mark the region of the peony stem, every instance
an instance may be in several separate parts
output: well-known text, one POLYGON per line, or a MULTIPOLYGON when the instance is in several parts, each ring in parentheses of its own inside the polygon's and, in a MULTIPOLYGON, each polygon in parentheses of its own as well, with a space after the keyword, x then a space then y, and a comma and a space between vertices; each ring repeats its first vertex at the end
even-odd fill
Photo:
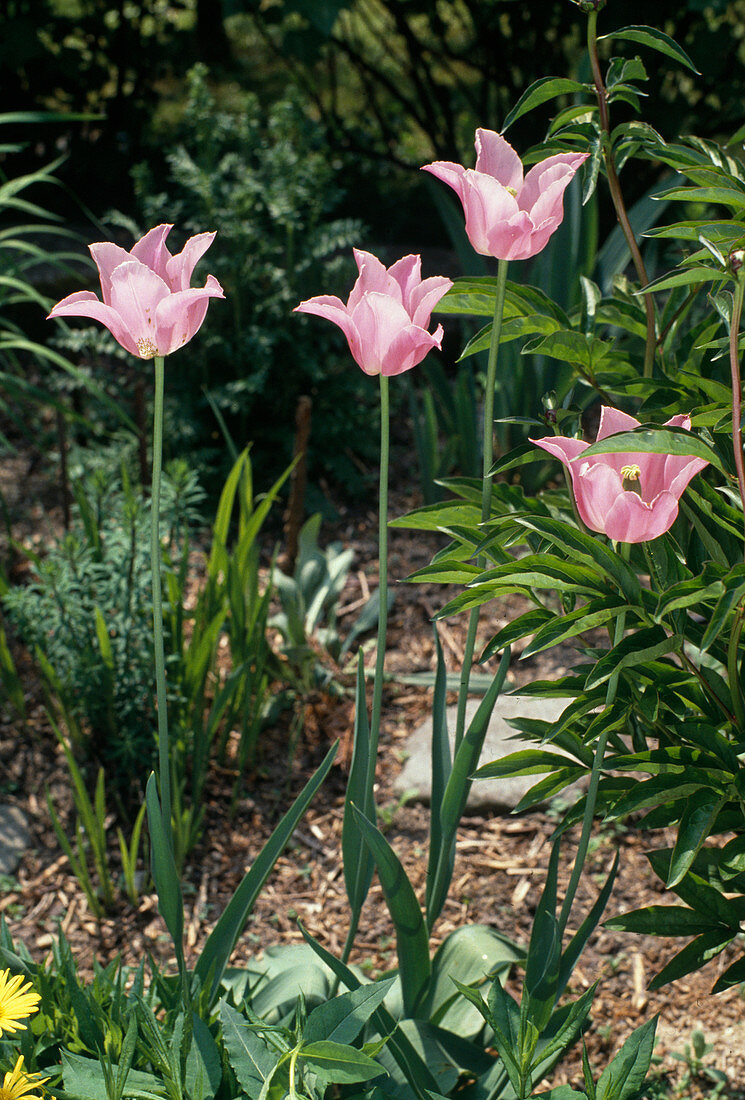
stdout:
MULTIPOLYGON (((627 213, 622 191, 611 148, 611 133, 606 90, 601 72, 597 47, 597 10, 588 12, 587 43, 598 104, 601 128, 604 138, 603 149, 609 188, 617 218, 629 248, 638 279, 642 288, 649 284, 648 274, 627 213)), ((650 294, 643 295, 646 315, 646 336, 644 362, 644 378, 650 378, 652 374, 656 344, 656 322, 654 304, 650 294)))
MULTIPOLYGON (((596 805, 599 782, 611 725, 606 725, 599 735, 590 775, 590 781, 586 798, 581 835, 572 871, 559 918, 559 937, 563 936, 574 901, 588 851, 596 805)), ((614 671, 608 682, 604 707, 605 712, 612 706, 616 696, 619 674, 614 671)), ((626 611, 624 608, 616 618, 612 646, 614 647, 622 640, 625 628, 626 611)), ((629 559, 629 544, 621 544, 620 552, 625 561, 629 559)))
POLYGON ((155 377, 151 505, 151 562, 154 650, 156 678, 160 793, 164 832, 172 841, 171 810, 170 761, 163 633, 161 571, 161 552, 159 522, 162 455, 164 382, 164 358, 157 355, 154 359, 155 377))
MULTIPOLYGON (((490 516, 491 498, 491 482, 490 473, 493 460, 493 443, 494 395, 499 346, 501 335, 506 289, 508 261, 499 259, 498 266, 494 313, 487 369, 484 406, 481 523, 485 523, 490 516)), ((463 741, 471 667, 475 645, 479 614, 478 608, 473 608, 470 614, 461 672, 457 709, 454 752, 463 741)), ((478 560, 480 567, 486 563, 481 556, 478 560)))

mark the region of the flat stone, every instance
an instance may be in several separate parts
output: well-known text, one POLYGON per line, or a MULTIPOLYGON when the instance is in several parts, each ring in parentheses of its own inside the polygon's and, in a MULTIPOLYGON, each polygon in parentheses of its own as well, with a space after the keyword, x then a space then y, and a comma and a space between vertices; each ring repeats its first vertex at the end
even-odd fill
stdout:
POLYGON ((0 805, 0 874, 11 875, 17 867, 23 855, 30 845, 30 835, 25 814, 16 806, 8 805, 0 805))
MULTIPOLYGON (((525 718, 556 722, 571 700, 567 698, 553 698, 541 699, 524 696, 501 696, 496 702, 485 738, 479 764, 501 759, 518 751, 537 748, 536 742, 523 738, 520 733, 507 724, 507 719, 525 718)), ((430 717, 416 728, 402 745, 403 751, 409 754, 402 770, 394 783, 395 792, 400 798, 407 794, 411 801, 431 802, 431 750, 432 722, 430 717)), ((473 811, 487 809, 508 813, 514 809, 528 790, 540 779, 540 774, 473 781, 466 806, 473 811)), ((447 719, 452 751, 457 707, 447 707, 447 719)), ((559 793, 570 798, 577 798, 582 784, 582 779, 559 793)), ((477 699, 469 699, 466 710, 466 726, 470 721, 481 702, 477 699)), ((567 756, 557 745, 546 746, 552 752, 567 756)))

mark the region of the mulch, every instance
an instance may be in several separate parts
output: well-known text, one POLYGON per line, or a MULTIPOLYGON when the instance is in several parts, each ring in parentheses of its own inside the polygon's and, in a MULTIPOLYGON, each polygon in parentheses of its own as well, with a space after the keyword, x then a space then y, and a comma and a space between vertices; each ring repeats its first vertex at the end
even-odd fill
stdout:
MULTIPOLYGON (((306 701, 304 733, 293 750, 288 723, 263 731, 259 756, 230 812, 235 770, 229 766, 212 768, 205 799, 205 830, 184 871, 187 958, 194 962, 213 924, 284 811, 337 736, 341 741, 340 759, 269 878, 231 961, 239 967, 272 943, 302 942, 297 919, 332 952, 340 953, 348 923, 340 853, 341 823, 353 705, 350 676, 339 675, 346 693, 318 695, 306 701)), ((35 958, 42 960, 62 929, 83 974, 92 974, 94 959, 105 965, 118 952, 125 963, 137 963, 145 950, 166 966, 174 962, 154 893, 144 893, 136 909, 124 900, 101 922, 94 920, 51 827, 44 794, 48 788, 68 828, 74 819, 67 769, 49 725, 27 654, 17 644, 13 650, 28 685, 28 725, 0 716, 0 790, 4 801, 18 804, 30 818, 32 844, 14 877, 0 880, 0 909, 14 938, 22 940, 35 958)), ((719 973, 738 955, 730 949, 702 970, 653 994, 646 984, 683 943, 599 929, 575 969, 569 992, 576 996, 595 981, 600 981, 585 1042, 596 1076, 632 1030, 655 1013, 660 1014, 658 1055, 676 1096, 708 1097, 712 1082, 687 1075, 685 1065, 668 1056, 682 1050, 699 1027, 713 1048, 703 1061, 728 1074, 731 1097, 745 1097, 745 1030, 742 993, 737 987, 715 997, 709 993, 719 973)), ((390 574, 396 587, 386 666, 392 677, 385 689, 376 796, 388 839, 399 855, 420 898, 424 892, 429 814, 421 804, 401 804, 393 792, 393 781, 405 758, 405 736, 429 713, 430 691, 399 682, 395 677, 435 667, 431 616, 447 597, 441 586, 396 583, 432 558, 438 539, 415 532, 391 531, 390 574)), ((486 923, 525 945, 543 883, 557 814, 532 812, 518 816, 468 815, 461 826, 451 892, 432 939, 433 947, 464 922, 486 923)), ((606 917, 648 904, 674 903, 649 868, 644 853, 661 839, 629 828, 597 828, 576 901, 577 923, 593 903, 620 847, 621 865, 606 917)), ((372 490, 369 502, 340 508, 338 522, 322 531, 326 539, 339 538, 355 550, 355 563, 340 602, 342 626, 350 625, 360 601, 377 583, 376 498, 372 490)), ((352 959, 374 976, 396 965, 394 934, 378 883, 373 881, 352 959)), ((59 523, 57 503, 48 484, 35 486, 26 478, 22 483, 34 507, 25 510, 16 538, 29 538, 59 523)), ((513 663, 512 684, 558 675, 572 664, 572 650, 561 650, 513 663)), ((439 628, 449 669, 459 669, 466 623, 453 618, 439 628)), ((550 1083, 570 1082, 581 1089, 581 1050, 576 1047, 550 1083)), ((484 641, 517 612, 517 605, 488 607, 482 632, 484 641)), ((562 845, 559 897, 568 882, 577 836, 572 830, 562 845)), ((417 503, 413 494, 393 491, 390 515, 401 515, 417 503)), ((375 650, 367 650, 366 666, 373 667, 375 650)), ((519 996, 514 974, 506 987, 519 996)), ((2 471, 14 481, 23 470, 2 471)), ((112 862, 117 861, 112 827, 112 862)))

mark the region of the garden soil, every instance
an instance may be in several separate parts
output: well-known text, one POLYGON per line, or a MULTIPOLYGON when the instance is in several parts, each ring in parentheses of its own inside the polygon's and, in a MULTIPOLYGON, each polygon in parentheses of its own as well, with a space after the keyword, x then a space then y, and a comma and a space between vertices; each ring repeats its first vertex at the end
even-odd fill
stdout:
MULTIPOLYGON (((213 767, 205 800, 205 836, 187 861, 184 886, 188 959, 194 961, 212 926, 271 831, 334 740, 341 740, 338 762, 266 884, 231 961, 238 967, 273 943, 302 942, 298 919, 333 953, 340 954, 348 921, 340 852, 342 810, 353 718, 352 677, 336 670, 343 691, 316 695, 303 701, 304 729, 293 747, 289 720, 263 732, 257 763, 246 776, 231 810, 235 771, 231 766, 213 767)), ((44 960, 57 933, 63 930, 84 975, 118 953, 131 964, 148 952, 166 966, 174 962, 154 893, 147 887, 136 908, 124 900, 99 923, 93 918, 52 829, 46 802, 47 789, 70 833, 74 821, 68 774, 48 720, 29 657, 16 642, 13 652, 27 687, 28 722, 25 728, 5 712, 0 719, 0 800, 20 807, 28 816, 33 841, 14 876, 0 879, 0 908, 13 936, 23 941, 35 959, 44 960)), ((659 1095, 696 1098, 713 1095, 714 1085, 707 1073, 694 1074, 680 1057, 698 1028, 711 1046, 703 1066, 727 1073, 728 1085, 716 1095, 745 1098, 745 1002, 740 987, 712 997, 710 991, 719 974, 738 954, 730 949, 699 972, 651 994, 646 985, 683 943, 602 930, 591 939, 575 970, 569 992, 576 995, 599 980, 586 1041, 590 1063, 598 1074, 634 1027, 658 1012, 659 1095)), ((436 536, 396 529, 390 532, 390 575, 396 598, 391 613, 376 796, 382 825, 421 898, 424 892, 429 816, 425 806, 401 803, 393 796, 392 783, 403 762, 405 738, 430 710, 431 691, 402 683, 398 677, 434 669, 432 617, 449 595, 442 586, 405 584, 406 576, 429 561, 439 544, 436 536)), ((451 892, 433 936, 434 945, 465 922, 485 923, 525 944, 546 873, 551 837, 560 817, 549 810, 512 816, 466 816, 460 830, 451 892)), ((673 901, 648 867, 644 851, 660 844, 660 835, 598 826, 574 910, 578 924, 596 898, 620 847, 620 869, 606 915, 673 901)), ((13 518, 15 540, 41 545, 60 525, 59 493, 39 469, 29 469, 28 456, 15 455, 0 468, 0 486, 13 518)), ((323 540, 340 539, 355 551, 355 561, 340 602, 340 626, 347 629, 377 581, 377 518, 374 486, 367 506, 338 507, 336 520, 322 529, 323 540)), ((395 939, 379 885, 373 881, 352 960, 374 976, 395 965, 395 939)), ((523 661, 513 658, 512 686, 566 672, 577 655, 564 648, 523 661)), ((466 623, 458 618, 439 624, 449 670, 460 670, 466 623)), ((484 641, 522 609, 517 602, 486 607, 480 638, 484 641)), ((550 1083, 570 1082, 581 1089, 581 1049, 575 1048, 550 1083)), ((563 843, 558 897, 567 883, 577 836, 575 831, 563 843)), ((390 514, 401 515, 419 503, 415 496, 393 490, 390 514)), ((374 639, 366 650, 366 667, 374 665, 374 639)), ((117 865, 115 830, 110 829, 112 862, 117 865)), ((515 994, 520 992, 513 973, 506 986, 515 994)))

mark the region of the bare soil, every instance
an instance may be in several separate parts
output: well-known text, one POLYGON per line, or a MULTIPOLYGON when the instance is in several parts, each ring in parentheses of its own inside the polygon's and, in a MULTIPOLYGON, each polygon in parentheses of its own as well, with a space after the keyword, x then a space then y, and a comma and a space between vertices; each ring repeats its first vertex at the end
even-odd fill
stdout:
MULTIPOLYGON (((234 813, 229 813, 234 769, 213 767, 206 798, 205 833, 186 865, 184 882, 188 956, 194 961, 212 925, 284 811, 336 737, 341 739, 339 761, 265 886, 232 960, 238 966, 273 942, 301 942, 297 918, 332 952, 340 953, 348 922, 340 853, 340 834, 353 705, 350 690, 340 696, 320 695, 306 702, 304 734, 291 755, 287 725, 264 731, 258 764, 246 778, 234 813)), ((34 956, 43 960, 60 928, 64 932, 84 973, 118 953, 129 964, 148 952, 165 965, 174 961, 154 893, 145 893, 136 909, 124 901, 100 923, 94 919, 53 833, 45 801, 47 787, 69 827, 73 819, 68 774, 47 719, 28 654, 16 643, 13 652, 27 684, 29 724, 24 728, 6 712, 0 718, 0 797, 21 807, 29 817, 33 841, 13 879, 0 880, 0 908, 13 936, 23 941, 34 956)), ((576 968, 570 990, 576 994, 600 979, 586 1040, 591 1064, 598 1074, 632 1029, 656 1012, 660 1014, 658 1054, 673 1096, 697 1098, 712 1095, 712 1081, 691 1075, 669 1054, 683 1051, 696 1027, 714 1047, 703 1062, 728 1074, 730 1097, 745 1097, 745 1017, 742 991, 737 987, 715 997, 709 993, 718 975, 736 955, 729 950, 698 973, 652 994, 646 984, 682 943, 601 930, 593 938, 576 968)), ((447 598, 442 586, 397 583, 431 558, 438 541, 419 532, 391 531, 390 574, 397 596, 390 618, 387 670, 393 677, 385 688, 376 798, 389 836, 420 896, 424 891, 429 816, 425 806, 396 803, 391 786, 404 758, 405 736, 429 713, 430 691, 401 684, 395 676, 434 668, 431 615, 447 598)), ((434 944, 463 922, 486 923, 525 944, 543 883, 556 816, 544 811, 516 816, 467 816, 461 827, 451 894, 435 931, 434 944)), ((647 865, 644 850, 660 844, 660 835, 598 828, 576 903, 577 923, 591 906, 620 846, 622 863, 606 916, 654 903, 673 902, 647 865)), ((40 543, 60 526, 60 509, 54 485, 19 456, 4 462, 0 484, 16 523, 15 538, 40 543)), ((355 565, 341 599, 341 624, 350 624, 362 598, 377 585, 377 518, 374 492, 352 510, 340 507, 338 522, 323 533, 355 548, 355 565)), ((373 882, 352 960, 375 974, 396 965, 393 931, 379 886, 373 882)), ((572 664, 572 650, 561 650, 513 664, 513 684, 559 674, 572 664)), ((449 670, 460 669, 466 623, 455 618, 440 627, 449 670)), ((484 641, 520 609, 514 604, 488 607, 481 633, 484 641)), ((551 1082, 569 1081, 581 1088, 581 1052, 575 1050, 551 1082)), ((576 834, 570 834, 563 846, 559 894, 564 890, 571 869, 576 834)), ((401 515, 417 504, 415 496, 393 491, 390 515, 401 515)), ((365 664, 372 669, 375 650, 368 650, 365 664)), ((513 975, 507 986, 516 994, 519 988, 513 975)))

